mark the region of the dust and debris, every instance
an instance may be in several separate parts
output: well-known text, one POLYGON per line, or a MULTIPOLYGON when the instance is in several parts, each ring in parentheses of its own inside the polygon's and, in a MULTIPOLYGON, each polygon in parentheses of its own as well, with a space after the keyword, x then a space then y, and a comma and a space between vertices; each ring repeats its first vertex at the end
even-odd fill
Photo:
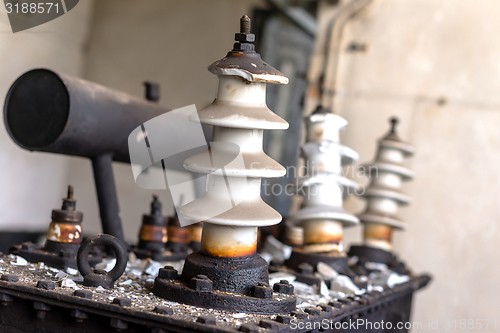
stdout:
MULTIPOLYGON (((140 311, 151 311, 157 306, 173 308, 173 316, 180 320, 195 321, 200 316, 210 316, 215 318, 219 324, 238 328, 241 324, 250 323, 258 324, 262 319, 275 319, 277 315, 264 315, 240 313, 198 307, 170 301, 157 296, 150 291, 159 268, 169 265, 180 271, 183 266, 184 262, 158 262, 148 259, 143 260, 135 258, 128 262, 124 273, 115 283, 115 289, 106 289, 102 287, 87 287, 82 284, 83 278, 76 269, 59 270, 48 266, 43 263, 24 263, 25 259, 14 255, 0 257, 0 274, 13 274, 19 276, 19 283, 31 286, 36 286, 38 280, 50 280, 56 283, 56 288, 54 292, 70 295, 76 290, 81 289, 93 291, 93 300, 100 302, 110 303, 117 297, 123 297, 131 299, 132 303, 131 308, 140 311)), ((324 279, 334 277, 330 282, 329 290, 323 281, 318 285, 312 286, 296 281, 296 277, 286 272, 279 272, 270 274, 270 282, 277 282, 282 279, 286 279, 294 285, 298 311, 312 306, 325 305, 332 301, 365 293, 365 289, 358 289, 347 276, 341 275, 325 267, 321 267, 320 272, 324 279)), ((396 274, 385 266, 367 264, 373 270, 368 277, 368 291, 375 290, 382 291, 395 285, 409 280, 409 276, 396 274)), ((114 267, 115 259, 104 259, 100 266, 106 270, 110 270, 114 267)))

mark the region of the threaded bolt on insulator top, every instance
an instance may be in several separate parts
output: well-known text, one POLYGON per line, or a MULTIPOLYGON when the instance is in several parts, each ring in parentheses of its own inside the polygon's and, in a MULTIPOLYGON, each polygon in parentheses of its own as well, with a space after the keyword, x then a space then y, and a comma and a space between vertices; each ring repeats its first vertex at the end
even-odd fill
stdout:
POLYGON ((391 117, 390 120, 391 125, 391 129, 390 133, 391 133, 395 134, 396 132, 396 125, 397 125, 399 121, 397 117, 391 117))
POLYGON ((63 201, 62 210, 70 210, 70 211, 74 210, 76 206, 76 202, 73 198, 73 193, 74 189, 73 186, 69 185, 68 187, 67 194, 67 198, 63 198, 63 201))
POLYGON ((251 32, 251 22, 250 18, 246 15, 245 15, 241 17, 240 22, 240 33, 246 34, 250 34, 251 32))
POLYGON ((162 206, 160 201, 158 200, 158 196, 157 194, 153 194, 153 200, 151 204, 151 215, 156 215, 161 216, 161 210, 162 206))

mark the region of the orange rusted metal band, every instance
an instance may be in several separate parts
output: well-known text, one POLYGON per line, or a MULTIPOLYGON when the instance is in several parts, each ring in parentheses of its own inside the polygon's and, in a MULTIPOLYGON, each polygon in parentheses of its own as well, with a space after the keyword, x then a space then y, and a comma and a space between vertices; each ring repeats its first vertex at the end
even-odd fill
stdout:
POLYGON ((70 223, 64 223, 56 222, 52 221, 49 227, 47 234, 47 239, 54 242, 65 243, 71 243, 78 244, 82 242, 82 229, 80 224, 70 223))
POLYGON ((239 245, 238 247, 234 246, 221 247, 213 246, 208 246, 202 242, 201 249, 202 252, 209 255, 219 257, 242 257, 251 255, 256 253, 257 247, 257 243, 250 246, 243 246, 239 245))
POLYGON ((168 231, 168 240, 171 242, 181 243, 188 244, 190 241, 190 232, 189 228, 185 228, 174 226, 169 226, 167 227, 168 231))
POLYGON ((166 243, 168 238, 167 237, 167 231, 165 227, 163 226, 158 226, 142 224, 139 234, 139 236, 140 240, 154 242, 166 243))
POLYGON ((392 233, 393 227, 385 225, 380 224, 370 223, 371 224, 366 224, 364 230, 364 238, 367 239, 373 239, 384 240, 390 242, 392 237, 392 233))

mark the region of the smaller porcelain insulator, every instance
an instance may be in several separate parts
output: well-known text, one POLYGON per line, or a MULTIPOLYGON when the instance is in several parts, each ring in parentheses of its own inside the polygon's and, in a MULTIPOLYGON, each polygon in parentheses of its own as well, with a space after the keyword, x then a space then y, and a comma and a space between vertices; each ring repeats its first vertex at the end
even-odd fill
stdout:
POLYGON ((404 229, 406 226, 397 215, 400 206, 408 205, 412 199, 401 193, 401 189, 403 182, 413 179, 415 173, 403 165, 405 158, 411 156, 414 152, 414 147, 406 143, 402 142, 396 134, 395 126, 398 122, 396 118, 391 118, 392 127, 388 134, 378 142, 378 148, 375 160, 374 162, 362 165, 361 167, 370 178, 370 182, 367 188, 361 196, 367 200, 366 208, 359 216, 360 220, 364 225, 364 241, 365 245, 389 251, 392 251, 392 233, 393 229, 404 229))

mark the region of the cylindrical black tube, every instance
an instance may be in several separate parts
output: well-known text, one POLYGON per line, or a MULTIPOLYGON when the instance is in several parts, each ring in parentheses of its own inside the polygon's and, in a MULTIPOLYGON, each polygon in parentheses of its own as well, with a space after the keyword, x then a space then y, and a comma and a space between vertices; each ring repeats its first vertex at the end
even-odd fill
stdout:
POLYGON ((24 74, 16 80, 9 90, 4 107, 4 115, 5 125, 10 136, 20 146, 29 150, 50 152, 91 158, 106 153, 111 153, 114 161, 130 162, 128 147, 128 136, 139 125, 169 110, 153 102, 144 100, 94 83, 45 69, 34 69, 24 74))
POLYGON ((104 234, 109 234, 114 236, 125 243, 121 220, 119 216, 119 210, 113 172, 112 169, 112 158, 111 154, 103 154, 92 158, 92 162, 97 196, 99 204, 101 220, 107 222, 102 225, 104 234))
POLYGON ((7 130, 12 139, 21 147, 33 151, 41 151, 92 158, 96 189, 99 205, 103 232, 114 236, 123 241, 124 237, 122 229, 111 162, 116 161, 129 163, 128 137, 133 130, 147 121, 170 110, 153 102, 134 97, 102 86, 94 83, 45 69, 34 69, 24 74, 16 80, 9 90, 4 107, 4 119, 7 130))

